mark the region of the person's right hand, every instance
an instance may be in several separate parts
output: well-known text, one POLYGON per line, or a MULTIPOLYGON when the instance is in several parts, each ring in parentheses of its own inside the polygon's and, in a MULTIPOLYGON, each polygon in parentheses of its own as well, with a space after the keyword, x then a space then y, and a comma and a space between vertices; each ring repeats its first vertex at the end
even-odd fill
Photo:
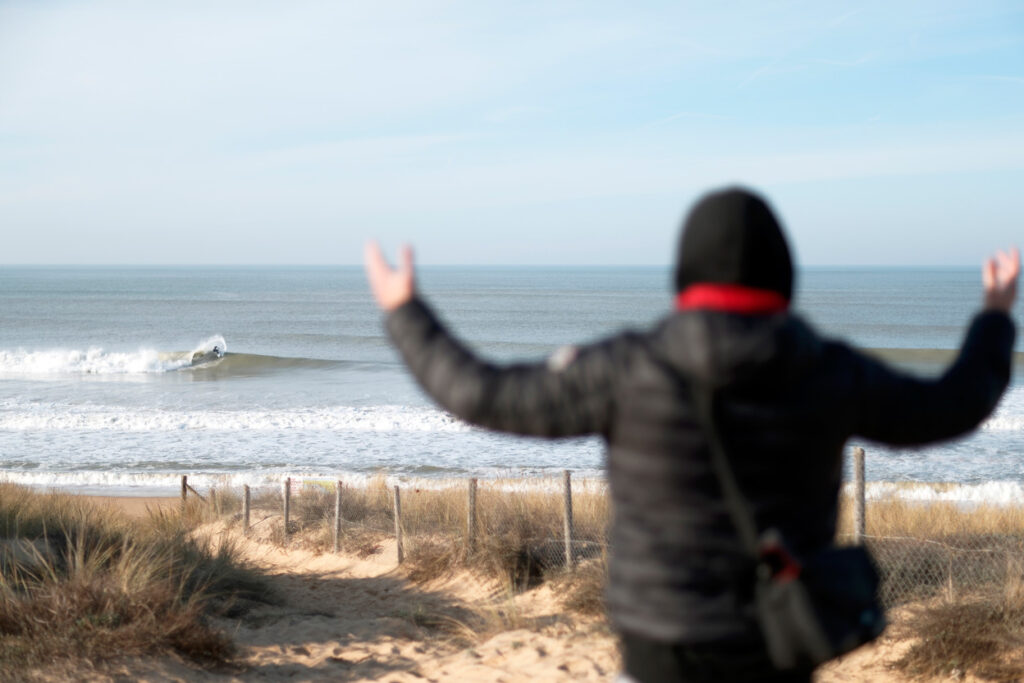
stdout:
POLYGON ((1020 257, 1018 249, 1015 247, 1008 252, 998 252, 991 258, 986 261, 983 268, 984 304, 986 309, 996 310, 1009 313, 1016 297, 1017 280, 1020 272, 1020 257))
POLYGON ((392 311, 407 302, 414 296, 415 290, 414 270, 412 249, 408 246, 400 248, 398 268, 394 268, 388 263, 376 241, 371 241, 366 244, 364 252, 364 264, 370 288, 377 303, 384 311, 392 311))

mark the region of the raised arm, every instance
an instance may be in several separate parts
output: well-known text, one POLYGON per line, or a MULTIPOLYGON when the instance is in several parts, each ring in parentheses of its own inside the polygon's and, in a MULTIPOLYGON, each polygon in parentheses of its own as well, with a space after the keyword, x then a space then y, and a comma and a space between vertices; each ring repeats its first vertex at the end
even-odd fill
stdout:
POLYGON ((959 436, 978 426, 994 409, 1010 379, 1015 327, 1009 315, 1015 299, 1020 260, 1018 251, 1000 252, 983 266, 984 310, 973 320, 956 360, 942 376, 936 379, 920 379, 897 372, 872 359, 861 358, 856 394, 858 398, 856 433, 867 438, 898 445, 920 444, 959 436))
POLYGON ((367 274, 374 296, 381 308, 388 312, 387 327, 390 336, 410 370, 424 390, 445 409, 468 422, 492 429, 521 434, 551 437, 606 433, 609 427, 612 404, 616 340, 577 349, 564 349, 548 362, 499 366, 480 359, 447 331, 430 309, 416 294, 411 250, 404 247, 399 268, 391 268, 376 243, 369 243, 365 255, 367 274))

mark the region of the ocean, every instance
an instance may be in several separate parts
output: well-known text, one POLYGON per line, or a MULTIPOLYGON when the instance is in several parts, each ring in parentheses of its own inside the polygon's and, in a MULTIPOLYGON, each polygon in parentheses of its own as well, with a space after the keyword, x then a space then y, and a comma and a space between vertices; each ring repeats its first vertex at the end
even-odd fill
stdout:
MULTIPOLYGON (((271 486, 286 476, 359 482, 381 474, 397 480, 436 481, 459 477, 543 479, 570 468, 579 479, 603 477, 602 445, 598 439, 540 440, 499 435, 469 427, 434 407, 415 386, 388 344, 360 267, 6 267, 0 268, 0 479, 38 486, 117 495, 174 495, 183 473, 196 485, 271 486)), ((419 271, 419 287, 453 329, 477 351, 500 361, 541 359, 561 345, 596 339, 624 328, 646 328, 670 309, 669 270, 655 267, 425 267, 419 271)), ((979 269, 803 269, 798 278, 797 310, 822 332, 870 350, 913 372, 935 376, 958 345, 981 296, 979 269)), ((1018 450, 1024 426, 1024 387, 1016 378, 996 413, 969 437, 925 448, 895 450, 864 442, 869 481, 958 482, 976 496, 1023 499, 1024 461, 1018 450)))

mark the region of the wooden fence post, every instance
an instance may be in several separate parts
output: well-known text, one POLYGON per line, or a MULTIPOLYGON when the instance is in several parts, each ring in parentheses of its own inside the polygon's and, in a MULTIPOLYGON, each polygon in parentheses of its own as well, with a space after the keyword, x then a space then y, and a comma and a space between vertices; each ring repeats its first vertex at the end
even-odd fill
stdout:
POLYGON ((217 495, 216 488, 211 486, 209 494, 210 502, 210 507, 214 514, 219 514, 217 495))
POLYGON ((864 543, 866 526, 865 519, 865 450, 860 447, 853 448, 854 464, 853 520, 854 528, 854 542, 859 545, 864 543))
POLYGON ((397 561, 400 565, 404 560, 403 540, 401 518, 401 513, 400 490, 399 485, 394 485, 394 511, 395 531, 397 547, 397 561))
POLYGON ((289 534, 290 508, 291 488, 291 477, 286 478, 284 483, 283 498, 284 532, 284 536, 287 541, 289 534))
POLYGON ((947 546, 946 549, 948 553, 947 584, 947 600, 951 602, 955 600, 954 584, 953 579, 953 555, 952 548, 947 546))
POLYGON ((186 506, 187 493, 188 489, 187 479, 187 475, 182 475, 181 480, 181 506, 183 513, 186 506))
POLYGON ((333 539, 333 544, 334 552, 338 553, 340 549, 340 540, 342 524, 342 480, 336 480, 335 503, 335 521, 333 539))
POLYGON ((476 508, 477 478, 470 478, 468 486, 467 513, 467 554, 473 553, 475 549, 475 540, 477 528, 476 508))
POLYGON ((574 564, 573 551, 573 516, 572 503, 571 480, 571 472, 565 469, 563 473, 564 503, 564 524, 565 546, 565 565, 567 569, 572 569, 574 564))
POLYGON ((243 531, 247 533, 250 527, 250 516, 251 494, 249 485, 243 485, 244 492, 243 501, 243 531))

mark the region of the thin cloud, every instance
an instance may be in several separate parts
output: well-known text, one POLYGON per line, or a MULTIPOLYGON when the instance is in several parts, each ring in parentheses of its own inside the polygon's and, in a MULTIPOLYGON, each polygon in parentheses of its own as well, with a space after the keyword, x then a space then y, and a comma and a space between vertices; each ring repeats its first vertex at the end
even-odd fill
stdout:
POLYGON ((736 116, 723 115, 718 113, 694 111, 687 110, 679 112, 643 125, 639 129, 644 129, 655 128, 680 119, 687 119, 711 121, 728 121, 735 120, 736 116))
POLYGON ((501 124, 515 123, 534 118, 550 110, 548 108, 532 105, 520 105, 500 109, 489 112, 483 117, 486 122, 501 124))
POLYGON ((767 73, 781 61, 780 59, 776 59, 759 67, 747 74, 748 75, 738 83, 737 88, 741 89, 759 79, 763 75, 767 73))
POLYGON ((803 72, 807 70, 808 66, 802 63, 784 63, 784 60, 780 58, 772 61, 754 70, 735 87, 740 90, 765 77, 778 76, 803 72))
POLYGON ((881 53, 877 51, 873 51, 865 54, 855 59, 849 60, 840 60, 836 59, 820 58, 814 61, 819 63, 831 66, 846 67, 855 67, 867 65, 875 60, 881 53))
POLYGON ((843 25, 850 19, 862 13, 863 9, 859 8, 847 12, 834 18, 828 22, 828 27, 834 28, 843 25))

